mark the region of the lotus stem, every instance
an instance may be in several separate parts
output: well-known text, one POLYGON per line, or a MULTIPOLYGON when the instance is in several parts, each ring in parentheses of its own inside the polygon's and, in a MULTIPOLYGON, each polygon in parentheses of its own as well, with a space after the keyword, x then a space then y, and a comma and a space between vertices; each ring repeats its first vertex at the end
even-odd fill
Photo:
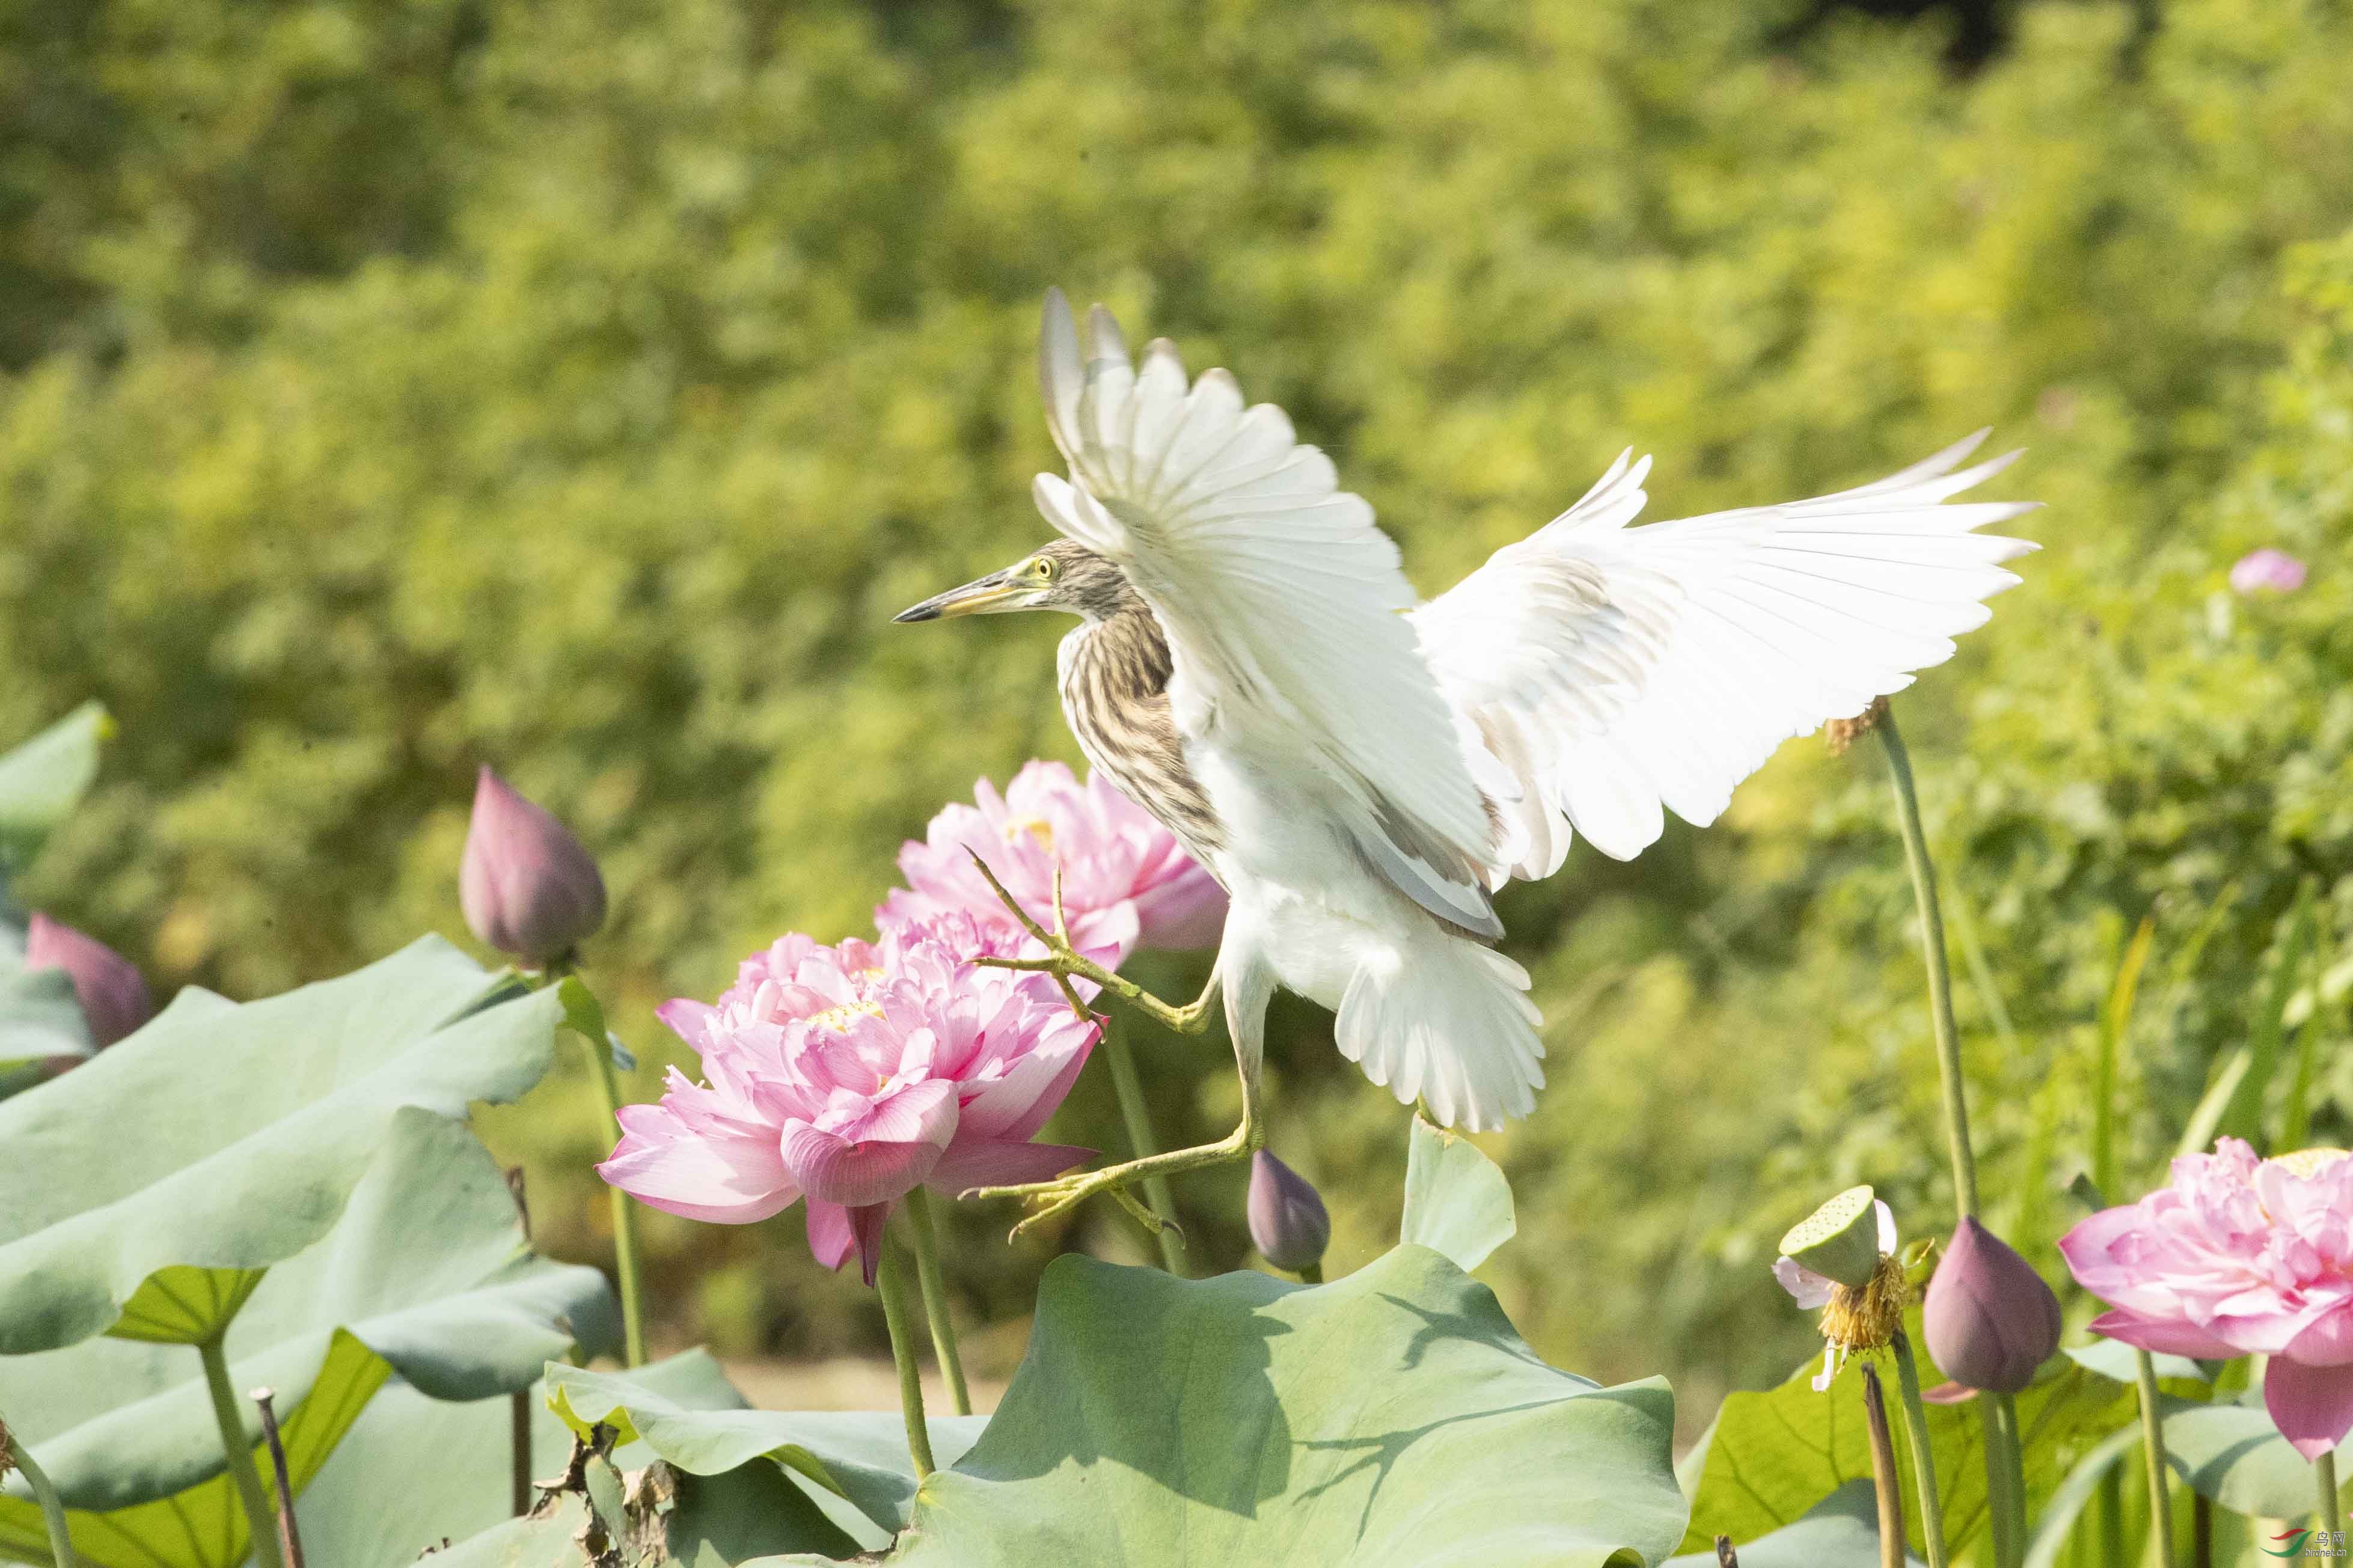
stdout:
POLYGON ((1892 1342, 1897 1371, 1907 1439, 1913 1458, 1923 1521, 1923 1545, 1928 1568, 1947 1568, 1947 1552, 1941 1500, 1916 1363, 1906 1336, 1899 1331, 1892 1342))
POLYGON ((877 1282, 898 1379, 910 1452, 919 1486, 935 1468, 928 1435, 920 1371, 911 1339, 898 1250, 886 1237, 882 1243, 877 1282))
POLYGON ((2325 1531, 2332 1531, 2338 1517, 2338 1491, 2334 1450, 2323 1453, 2313 1464, 2317 1486, 2317 1500, 2320 1506, 2316 1524, 2319 1530, 2325 1531))
POLYGON ((79 1561, 71 1544, 65 1506, 52 1481, 33 1458, 24 1443, 0 1421, 0 1440, 5 1440, 5 1458, 25 1476, 41 1513, 56 1568, 80 1568, 79 1561))
POLYGON ((1321 1263, 1310 1264, 1296 1271, 1298 1279, 1303 1283, 1309 1285, 1321 1285, 1325 1281, 1321 1263))
POLYGON ((196 1345, 223 1445, 227 1467, 248 1521, 253 1558, 259 1568, 288 1568, 280 1546, 276 1523, 255 1463, 252 1446, 246 1436, 221 1338, 217 1335, 196 1345))
MULTIPOLYGON (((608 1194, 615 1242, 617 1286, 623 1315, 625 1363, 631 1369, 645 1364, 647 1355, 635 1201, 619 1187, 609 1187, 608 1194)), ((607 1121, 616 1129, 619 1126, 618 1111, 623 1102, 602 1005, 567 961, 551 964, 545 974, 553 984, 572 978, 583 1005, 579 1016, 568 1013, 566 1021, 581 1037, 600 1089, 607 1121)))
MULTIPOLYGON (((1909 757, 1892 710, 1882 710, 1873 728, 1886 757, 1921 926, 1940 1086, 1958 1218, 1975 1217, 1979 1206, 1976 1168, 1969 1133, 1958 1036, 1952 1005, 1950 971, 1936 888, 1909 757)), ((1988 1501, 1995 1568, 2019 1568, 2025 1547, 2023 1463, 2014 1400, 2007 1394, 1987 1393, 1981 1396, 1985 1404, 1988 1501)))
POLYGON ((2213 1568, 2213 1517, 2211 1501, 2201 1494, 2192 1492, 2193 1568, 2213 1568))
MULTIPOLYGON (((1134 1159, 1145 1159, 1161 1152, 1130 1046, 1125 1037, 1106 1018, 1103 1023, 1100 1045, 1107 1064, 1134 1159)), ((1186 1274, 1180 1233, 1175 1223, 1176 1213, 1172 1191, 1166 1176, 1153 1175, 1142 1182, 1151 1210, 1163 1222, 1155 1235, 1164 1269, 1181 1278, 1186 1274)))
POLYGON ((2152 1357, 2147 1350, 2135 1351, 2145 1465, 2151 1515, 2151 1530, 2157 1540, 2160 1568, 2174 1568, 2176 1553, 2158 1381, 2152 1357))
POLYGON ((2022 1448, 2014 1397, 2009 1394, 1986 1392, 1978 1396, 1985 1406, 1989 1518, 1996 1568, 2019 1568, 2023 1557, 2026 1537, 2022 1448))
POLYGON ((1904 1510, 1891 1431, 1888 1423, 1883 1389, 1876 1367, 1866 1361, 1862 1369, 1871 1461, 1878 1509, 1878 1535, 1882 1568, 1905 1568, 1904 1510))
POLYGON ((1950 976, 1933 868, 1926 840, 1910 761, 1892 710, 1881 713, 1874 727, 1887 760, 1923 935, 1942 1099, 1959 1218, 1969 1218, 1978 1212, 1978 1184, 1968 1121, 1959 1045, 1952 1005, 1950 976))
POLYGON ((257 1406, 266 1445, 270 1455, 275 1491, 280 1543, 289 1568, 306 1568, 294 1510, 292 1488, 284 1447, 274 1409, 274 1392, 266 1386, 253 1389, 248 1396, 257 1406))
MULTIPOLYGON (((529 1513, 533 1502, 532 1450, 533 1405, 532 1391, 518 1389, 510 1395, 511 1503, 513 1515, 520 1518, 529 1513)), ((533 1238, 524 1166, 515 1166, 505 1170, 506 1181, 517 1209, 525 1246, 531 1245, 533 1238)))
POLYGON ((944 1286, 929 1194, 920 1184, 907 1194, 907 1210, 913 1238, 919 1284, 936 1358, 950 1392, 955 1415, 971 1415, 972 1407, 944 1286))

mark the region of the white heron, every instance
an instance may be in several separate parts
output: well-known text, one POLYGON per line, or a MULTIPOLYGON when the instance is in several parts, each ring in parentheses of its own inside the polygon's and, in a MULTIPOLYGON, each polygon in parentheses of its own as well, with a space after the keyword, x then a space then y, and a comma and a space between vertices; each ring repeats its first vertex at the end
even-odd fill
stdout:
POLYGON ((1338 1047, 1374 1081, 1446 1124, 1489 1131, 1532 1110, 1545 1051, 1525 969, 1499 951, 1492 894, 1509 879, 1549 877, 1579 835, 1606 855, 1628 859, 1660 837, 1666 811, 1704 827, 1783 741, 1856 713, 1954 653, 1954 637, 1989 617, 1984 600, 2020 580, 2000 564, 2037 545, 1974 531, 2020 516, 2035 503, 1943 503, 2002 470, 2018 453, 1963 468, 1984 431, 1883 480, 1819 499, 1635 526, 1651 459, 1622 455, 1577 503, 1433 600, 1419 600, 1365 500, 1338 488, 1334 465, 1272 405, 1247 405, 1233 375, 1216 368, 1189 382, 1175 347, 1155 340, 1136 367, 1109 311, 1093 309, 1083 341, 1059 289, 1046 299, 1039 359, 1047 422, 1069 470, 1035 479, 1037 506, 1061 537, 1011 566, 913 606, 900 621, 1041 608, 1081 616, 1059 649, 1064 712, 1091 763, 1172 830, 1229 893, 1231 908, 1208 991, 1189 1007, 1170 1006, 1046 936, 1054 954, 1030 966, 1087 976, 1182 1030, 1198 1030, 1220 989, 1244 1091, 1241 1125, 1221 1142, 987 1194, 1038 1200, 1030 1224, 1100 1191, 1248 1154, 1263 1142, 1261 1088, 1264 1008, 1279 985, 1334 1010, 1338 1047))

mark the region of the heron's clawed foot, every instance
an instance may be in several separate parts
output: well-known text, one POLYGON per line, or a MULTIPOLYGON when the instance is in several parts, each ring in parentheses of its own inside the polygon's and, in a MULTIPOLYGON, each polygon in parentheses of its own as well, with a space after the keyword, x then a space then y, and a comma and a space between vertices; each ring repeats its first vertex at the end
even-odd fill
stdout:
POLYGON ((1030 936, 1048 951, 1044 958, 979 957, 974 961, 981 965, 1053 974, 1073 1011, 1089 1017, 1092 1016, 1071 982, 1081 979, 1119 997, 1178 1033, 1196 1034, 1206 1031, 1219 988, 1215 973, 1200 996, 1186 1006, 1176 1007, 1078 952, 1070 939, 1062 901, 1060 868, 1056 867, 1053 894, 1053 930, 1043 929, 1002 884, 984 860, 975 852, 972 858, 978 871, 1030 936))
POLYGON ((1153 1233, 1177 1228, 1173 1222, 1160 1217, 1129 1191, 1130 1186, 1152 1177, 1161 1177, 1246 1158, 1253 1146, 1251 1128, 1246 1123, 1219 1142, 1154 1155, 1090 1172, 1082 1172, 1040 1183, 969 1189, 959 1195, 965 1199, 1010 1197, 1021 1200, 1030 1210, 1011 1230, 1009 1241, 1096 1194, 1109 1195, 1153 1233))

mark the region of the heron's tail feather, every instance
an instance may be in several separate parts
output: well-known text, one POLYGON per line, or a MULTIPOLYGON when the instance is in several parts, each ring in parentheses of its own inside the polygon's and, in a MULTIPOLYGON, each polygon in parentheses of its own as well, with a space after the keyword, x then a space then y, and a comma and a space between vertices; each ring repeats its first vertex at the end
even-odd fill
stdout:
POLYGON ((1490 948, 1432 927, 1428 939, 1405 951, 1369 957, 1356 970, 1337 1012, 1336 1035, 1340 1051, 1406 1104, 1420 1100, 1440 1124, 1490 1131, 1534 1110, 1534 1089, 1543 1085, 1540 1014, 1528 997, 1529 977, 1522 966, 1490 948))

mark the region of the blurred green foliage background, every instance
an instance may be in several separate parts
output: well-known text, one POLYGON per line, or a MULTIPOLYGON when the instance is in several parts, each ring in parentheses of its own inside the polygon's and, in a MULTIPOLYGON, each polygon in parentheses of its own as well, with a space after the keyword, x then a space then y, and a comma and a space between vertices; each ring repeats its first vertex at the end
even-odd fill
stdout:
MULTIPOLYGON (((1655 516, 1799 497, 1875 478, 1982 424, 2032 451, 1996 491, 2050 502, 2021 527, 2048 546, 1959 657, 1900 700, 1947 886, 1992 1217, 2052 1273, 2083 1151, 2094 1016, 2126 932, 2153 911, 2156 952, 2126 1057, 2132 1184, 2156 1175, 2218 1055, 2237 1045, 2297 883, 2316 879, 2331 969, 2353 908, 2353 8, 2329 0, 2020 4, 1975 69, 1951 60, 1955 21, 1774 4, 919 3, 17 0, 0 31, 0 740, 100 697, 121 721, 100 788, 23 890, 176 983, 251 996, 351 968, 427 927, 462 937, 453 889, 474 764, 492 761, 602 856, 616 913, 586 961, 657 1085, 659 999, 720 990, 739 955, 786 928, 859 932, 932 811, 1034 754, 1069 757, 1044 619, 898 629, 890 613, 1041 539, 1027 481, 1050 458, 1029 364, 1039 295, 1057 282, 1282 405, 1377 507, 1429 591, 1554 515, 1628 442, 1656 452, 1655 516), (2263 543, 2313 563, 2300 594, 2239 598, 2223 573, 2263 543)), ((1523 1233, 1484 1272, 1543 1352, 1599 1377, 1667 1371, 1701 1415, 1723 1384, 1779 1375, 1811 1341, 1766 1272, 1778 1232, 1834 1188, 1873 1180, 1915 1234, 1948 1212, 1915 926, 1878 756, 1792 743, 1704 835, 1680 826, 1631 866, 1577 850, 1565 875, 1503 904, 1547 1014, 1553 1081, 1535 1118, 1486 1142, 1514 1176, 1523 1233)), ((659 1338, 801 1355, 880 1343, 871 1296, 810 1265, 789 1220, 739 1232, 655 1220, 659 1338)), ((1326 1190, 1345 1268, 1394 1234, 1404 1114, 1333 1052, 1324 1016, 1294 1004, 1277 1018, 1273 1146, 1326 1190)), ((529 1166, 539 1234, 560 1256, 605 1257, 593 1102, 579 1068, 489 1129, 529 1166)), ((1003 1212, 957 1214, 953 1275, 987 1359, 1012 1355, 1045 1245, 1007 1249, 1003 1212)), ((1142 1044, 1167 1137, 1219 1131, 1235 1108, 1222 1050, 1160 1036, 1142 1044)), ((1238 1175, 1180 1183, 1200 1268, 1243 1261, 1238 1175)), ((2327 1031, 2322 1141, 2346 1138, 2353 1076, 2336 968, 2307 1026, 2327 1031)), ((1117 1149, 1108 1090, 1087 1081, 1060 1133, 1117 1149)), ((1107 1205, 1054 1243, 1142 1256, 1107 1205)), ((1142 977, 1188 994, 1203 965, 1157 960, 1142 977)))

